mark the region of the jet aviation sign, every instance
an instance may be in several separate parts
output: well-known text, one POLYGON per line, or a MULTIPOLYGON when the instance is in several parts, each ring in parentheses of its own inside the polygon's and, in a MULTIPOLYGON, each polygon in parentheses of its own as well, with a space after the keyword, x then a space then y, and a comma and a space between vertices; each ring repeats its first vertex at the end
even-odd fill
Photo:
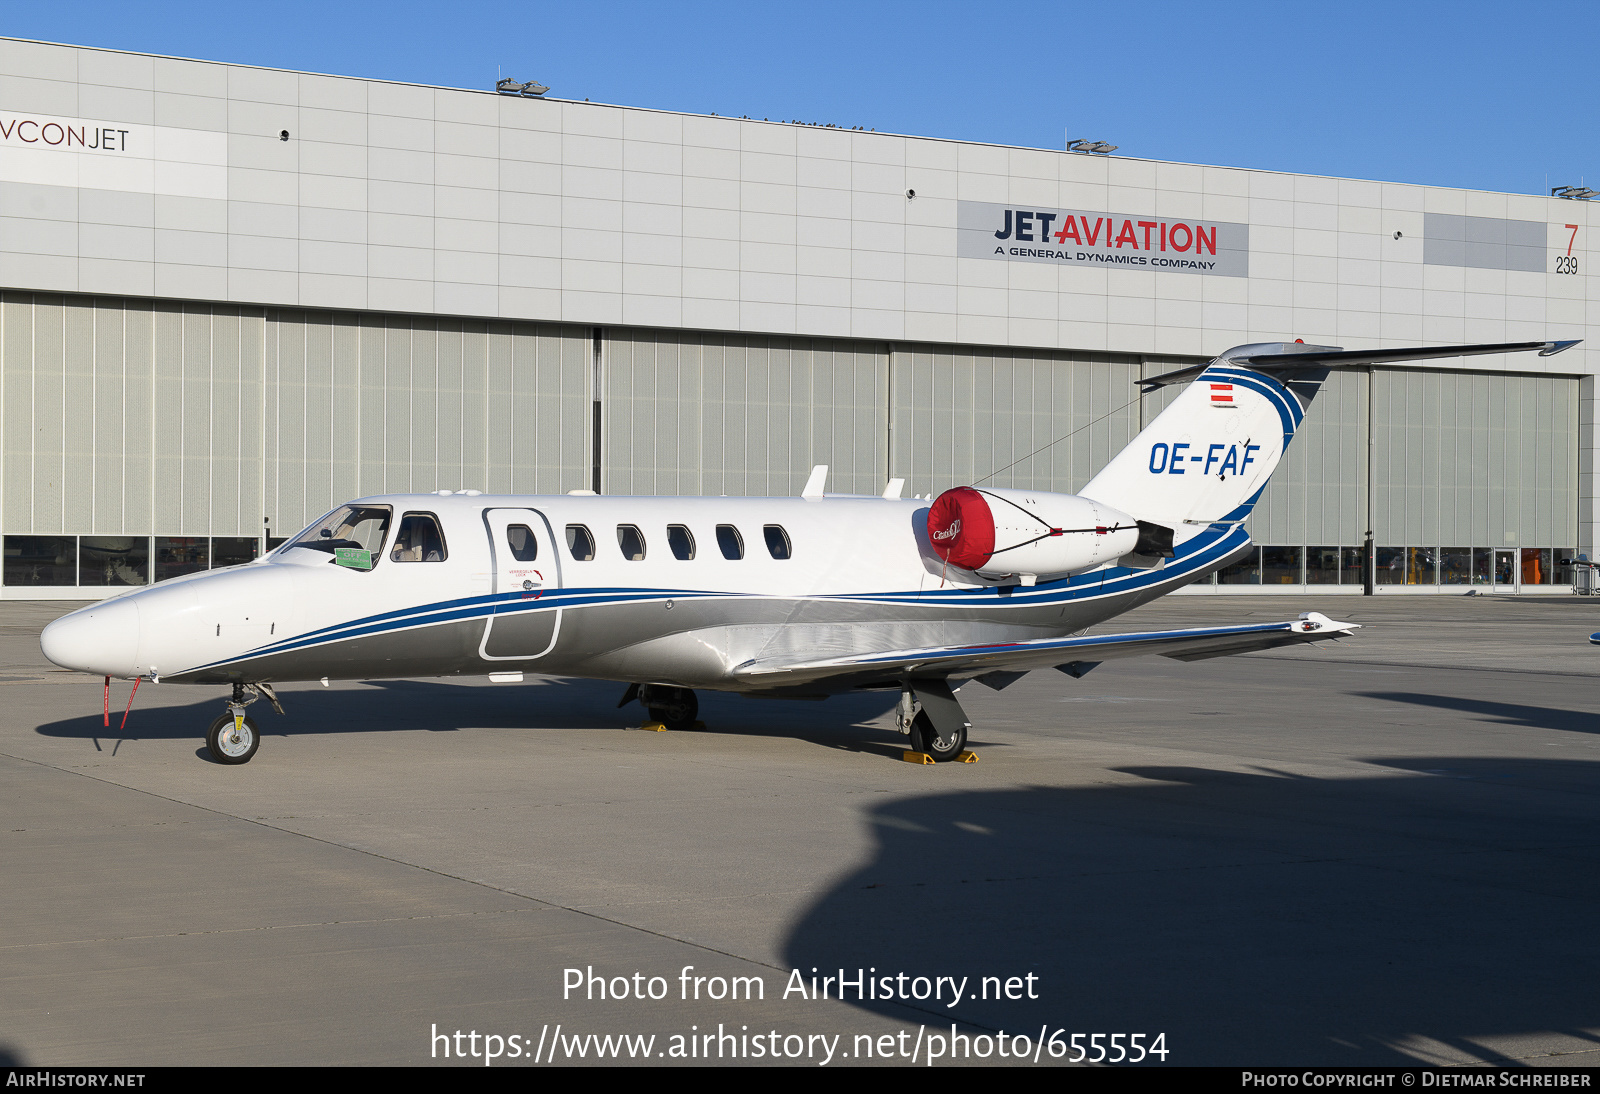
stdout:
POLYGON ((964 257, 1240 277, 1249 275, 1249 225, 1198 221, 1193 219, 1116 214, 1098 211, 1029 208, 973 201, 958 201, 958 256, 964 257))

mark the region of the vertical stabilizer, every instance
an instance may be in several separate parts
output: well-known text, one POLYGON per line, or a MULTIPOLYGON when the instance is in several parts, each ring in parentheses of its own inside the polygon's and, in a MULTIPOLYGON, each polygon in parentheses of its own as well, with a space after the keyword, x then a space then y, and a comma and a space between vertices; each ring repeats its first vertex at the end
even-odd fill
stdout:
POLYGON ((1537 351, 1541 357, 1561 353, 1580 343, 1574 339, 1553 341, 1353 350, 1296 343, 1253 344, 1232 348, 1209 363, 1142 381, 1147 388, 1188 381, 1186 389, 1081 491, 1082 495, 1116 508, 1142 521, 1174 529, 1178 543, 1208 529, 1238 524, 1248 516, 1330 371, 1440 359, 1537 351))
POLYGON ((1254 368, 1236 361, 1273 355, 1279 362, 1292 363, 1295 355, 1337 352, 1334 348, 1291 343, 1274 343, 1235 347, 1205 366, 1161 414, 1081 490, 1082 495, 1115 506, 1139 519, 1175 529, 1179 541, 1212 524, 1234 524, 1246 518, 1302 422, 1310 404, 1330 370, 1323 364, 1309 360, 1304 368, 1254 368))

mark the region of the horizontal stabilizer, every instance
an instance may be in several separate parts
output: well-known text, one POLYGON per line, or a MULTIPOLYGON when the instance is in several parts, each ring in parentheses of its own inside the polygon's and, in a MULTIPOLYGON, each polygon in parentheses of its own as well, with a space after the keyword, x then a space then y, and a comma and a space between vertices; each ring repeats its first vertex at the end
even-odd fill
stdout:
POLYGON ((1340 638, 1358 628, 1356 624, 1333 621, 1317 612, 1308 612, 1293 621, 1125 634, 1075 636, 989 645, 939 647, 881 652, 818 660, 767 659, 748 662, 734 670, 736 676, 780 688, 837 677, 878 678, 900 676, 978 676, 1152 654, 1183 660, 1194 660, 1340 638))
MULTIPOLYGON (((1577 345, 1581 340, 1529 342, 1365 350, 1344 350, 1338 347, 1316 346, 1299 343, 1279 343, 1280 350, 1235 356, 1227 352, 1213 362, 1139 380, 1148 389, 1191 380, 1216 363, 1231 364, 1269 373, 1314 368, 1340 369, 1368 365, 1491 354, 1537 351, 1540 356, 1550 356, 1577 345)), ((1260 352, 1261 344, 1240 348, 1260 352)))

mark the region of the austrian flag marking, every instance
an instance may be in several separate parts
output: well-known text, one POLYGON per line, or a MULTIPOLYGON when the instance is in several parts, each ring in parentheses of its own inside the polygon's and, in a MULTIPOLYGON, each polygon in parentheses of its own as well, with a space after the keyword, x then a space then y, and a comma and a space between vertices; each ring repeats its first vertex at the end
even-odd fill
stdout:
POLYGON ((1218 383, 1210 383, 1211 403, 1214 407, 1234 408, 1238 405, 1234 403, 1233 384, 1218 383))

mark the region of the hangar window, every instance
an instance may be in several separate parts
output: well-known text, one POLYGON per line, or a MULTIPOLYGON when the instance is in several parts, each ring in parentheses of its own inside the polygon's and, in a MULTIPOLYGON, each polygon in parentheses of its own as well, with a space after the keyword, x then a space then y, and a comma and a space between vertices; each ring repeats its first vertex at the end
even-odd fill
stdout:
POLYGON ((680 525, 668 525, 668 543, 675 557, 680 560, 692 560, 695 556, 695 542, 692 534, 686 526, 680 525))
POLYGON ((1406 554, 1404 548, 1392 547, 1379 547, 1375 549, 1376 561, 1376 584, 1388 584, 1401 585, 1406 584, 1406 554))
POLYGON ((641 531, 634 525, 617 525, 617 535, 620 549, 624 558, 631 561, 643 561, 646 553, 645 541, 641 531))
POLYGON ((1217 572, 1217 580, 1219 584, 1260 584, 1260 547, 1251 547, 1248 553, 1241 559, 1217 572))
MULTIPOLYGON (((6 535, 4 539, 4 585, 69 586, 78 583, 78 542, 72 537, 6 535)), ((92 557, 86 550, 85 557, 92 557)))
POLYGON ((1262 550, 1260 584, 1300 584, 1304 582, 1302 570, 1303 548, 1296 546, 1265 546, 1262 550))
POLYGON ((537 561, 538 547, 537 540, 532 530, 526 525, 517 524, 506 527, 507 542, 513 559, 520 562, 537 561))
POLYGON ((345 505, 334 511, 297 537, 291 547, 325 552, 333 557, 329 560, 339 566, 361 571, 370 571, 381 556, 392 514, 391 507, 372 505, 345 505))
POLYGON ((1440 584, 1452 585, 1472 583, 1472 552, 1470 548, 1442 548, 1439 553, 1440 584))
POLYGON ((1337 546, 1311 546, 1306 548, 1305 561, 1306 584, 1311 585, 1321 584, 1334 585, 1339 583, 1339 576, 1341 548, 1337 546))
POLYGON ((390 557, 396 562, 443 562, 446 557, 445 543, 435 515, 428 513, 406 513, 400 523, 390 557))
POLYGON ((566 540, 571 554, 574 559, 580 561, 592 561, 595 556, 595 541, 591 532, 586 526, 579 524, 568 524, 566 528, 566 540))
MULTIPOLYGON (((143 537, 82 537, 79 541, 80 554, 78 583, 82 585, 111 586, 145 585, 149 583, 150 561, 150 542, 143 537)), ((10 569, 13 541, 22 537, 7 537, 6 584, 12 584, 10 569)), ((214 548, 214 556, 223 558, 223 552, 214 548)))
MULTIPOLYGON (((155 555, 154 578, 156 582, 207 570, 210 566, 208 544, 205 537, 155 537, 155 555)), ((336 553, 335 562, 341 557, 348 559, 342 565, 351 565, 348 554, 341 556, 336 553)), ((370 565, 354 567, 360 569, 371 569, 370 565)))
POLYGON ((765 525, 764 529, 765 541, 771 557, 781 560, 789 559, 792 553, 790 540, 786 532, 780 525, 765 525))
POLYGON ((733 525, 718 525, 716 529, 717 541, 722 554, 727 560, 741 560, 744 556, 744 547, 742 536, 733 525))

